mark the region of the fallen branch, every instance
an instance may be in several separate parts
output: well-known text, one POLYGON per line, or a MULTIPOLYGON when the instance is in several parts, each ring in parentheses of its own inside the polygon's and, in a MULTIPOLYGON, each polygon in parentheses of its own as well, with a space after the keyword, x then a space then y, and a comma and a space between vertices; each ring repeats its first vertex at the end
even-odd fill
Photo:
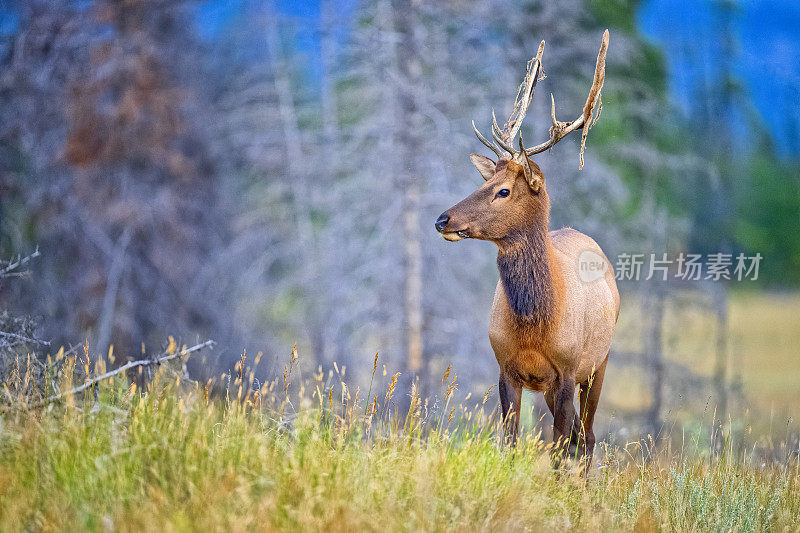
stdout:
MULTIPOLYGON (((214 345, 215 343, 212 339, 207 341, 171 354, 165 352, 160 356, 153 359, 132 361, 114 370, 105 373, 83 383, 82 385, 65 392, 53 395, 49 397, 29 405, 28 408, 39 408, 67 397, 81 392, 86 390, 98 383, 133 368, 158 365, 164 362, 178 358, 214 345)), ((0 411, 6 411, 10 406, 3 406, 0 411)))
POLYGON ((23 258, 21 256, 17 256, 17 261, 11 261, 4 268, 0 269, 0 278, 12 276, 20 274, 21 273, 14 273, 13 271, 18 268, 25 265, 33 259, 38 257, 41 255, 37 246, 33 253, 23 258))
POLYGON ((0 337, 3 337, 15 339, 25 342, 30 343, 37 343, 42 345, 49 346, 50 342, 28 337, 23 336, 18 334, 8 332, 0 331, 0 337))

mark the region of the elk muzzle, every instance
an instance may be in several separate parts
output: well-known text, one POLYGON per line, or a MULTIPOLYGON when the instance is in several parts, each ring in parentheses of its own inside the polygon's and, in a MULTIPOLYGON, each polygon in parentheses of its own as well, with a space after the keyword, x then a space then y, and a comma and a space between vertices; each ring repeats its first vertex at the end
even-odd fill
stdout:
POLYGON ((451 221, 451 217, 446 212, 441 214, 435 223, 435 227, 442 235, 444 239, 453 242, 461 240, 469 237, 467 229, 463 228, 459 230, 455 230, 447 227, 451 221))

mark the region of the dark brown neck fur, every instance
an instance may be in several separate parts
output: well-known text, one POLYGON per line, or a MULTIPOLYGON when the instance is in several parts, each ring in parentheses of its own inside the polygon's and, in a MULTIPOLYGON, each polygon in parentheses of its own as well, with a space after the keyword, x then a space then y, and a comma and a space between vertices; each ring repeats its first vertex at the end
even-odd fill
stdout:
POLYGON ((551 245, 549 241, 547 217, 528 227, 509 235, 500 246, 497 262, 507 301, 516 318, 517 324, 529 337, 543 338, 555 316, 555 294, 553 276, 549 264, 551 245))

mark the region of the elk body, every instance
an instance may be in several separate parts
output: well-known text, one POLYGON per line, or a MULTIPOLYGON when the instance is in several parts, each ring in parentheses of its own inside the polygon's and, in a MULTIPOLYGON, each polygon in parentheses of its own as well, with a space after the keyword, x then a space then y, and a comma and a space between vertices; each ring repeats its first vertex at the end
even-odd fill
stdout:
POLYGON ((485 180, 484 184, 468 197, 442 214, 436 222, 436 229, 449 241, 472 238, 493 241, 498 247, 497 263, 500 276, 492 305, 489 338, 500 368, 499 389, 506 441, 514 446, 518 432, 522 388, 542 392, 554 417, 553 435, 558 450, 575 450, 582 456, 591 456, 594 446, 593 423, 620 305, 620 300, 611 264, 593 239, 571 228, 549 231, 549 199, 542 170, 529 157, 547 150, 572 131, 582 129, 581 168, 586 134, 600 112, 600 91, 604 82, 605 58, 609 38, 606 30, 598 56, 593 85, 581 116, 568 123, 556 121, 554 100, 552 104, 550 138, 538 146, 525 149, 520 134, 518 150, 513 145, 540 75, 544 40, 531 63, 517 97, 514 112, 506 125, 500 129, 495 118, 492 128, 494 142, 488 141, 472 124, 478 138, 498 155, 497 161, 473 153, 471 160, 485 180), (594 262, 595 276, 581 276, 579 265, 583 261, 594 262), (576 386, 580 389, 580 413, 576 413, 573 404, 576 386))

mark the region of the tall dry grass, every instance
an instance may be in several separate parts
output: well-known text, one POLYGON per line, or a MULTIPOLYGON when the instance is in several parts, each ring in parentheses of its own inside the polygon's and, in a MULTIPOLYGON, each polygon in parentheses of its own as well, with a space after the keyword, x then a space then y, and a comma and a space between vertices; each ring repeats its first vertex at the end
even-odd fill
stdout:
POLYGON ((397 412, 397 377, 374 360, 368 391, 348 387, 345 369, 319 370, 305 381, 297 378, 298 353, 293 352, 281 377, 271 383, 259 384, 246 356, 220 382, 224 387, 188 381, 179 364, 162 366, 144 391, 120 378, 104 381, 93 390, 41 409, 24 408, 46 389, 63 391, 105 368, 85 353, 64 354, 37 368, 21 357, 3 385, 5 411, 0 418, 0 530, 349 530, 609 530, 799 530, 800 472, 796 454, 765 465, 746 453, 736 454, 729 438, 719 453, 713 453, 699 436, 669 451, 644 440, 621 446, 599 445, 590 474, 584 478, 567 466, 554 470, 548 449, 535 429, 524 435, 515 451, 502 447, 493 392, 457 400, 457 377, 451 368, 444 374, 439 394, 424 399, 412 390, 408 412, 397 412))

